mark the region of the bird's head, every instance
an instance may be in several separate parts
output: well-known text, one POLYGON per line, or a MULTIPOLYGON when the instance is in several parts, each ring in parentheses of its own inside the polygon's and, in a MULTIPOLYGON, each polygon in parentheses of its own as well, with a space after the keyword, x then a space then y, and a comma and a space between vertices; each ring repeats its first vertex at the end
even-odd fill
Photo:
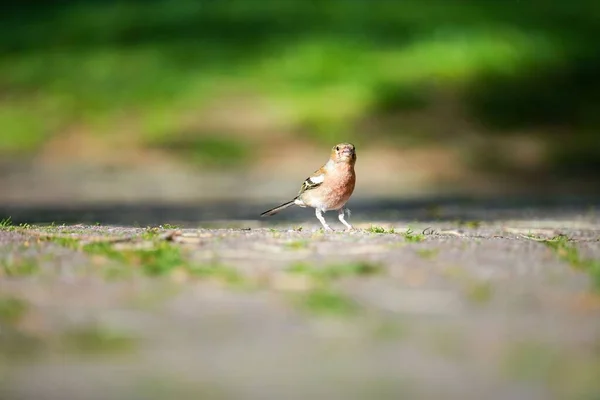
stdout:
POLYGON ((341 143, 336 145, 332 148, 331 155, 331 160, 337 163, 341 163, 339 162, 354 164, 356 160, 356 154, 354 145, 350 143, 341 143))

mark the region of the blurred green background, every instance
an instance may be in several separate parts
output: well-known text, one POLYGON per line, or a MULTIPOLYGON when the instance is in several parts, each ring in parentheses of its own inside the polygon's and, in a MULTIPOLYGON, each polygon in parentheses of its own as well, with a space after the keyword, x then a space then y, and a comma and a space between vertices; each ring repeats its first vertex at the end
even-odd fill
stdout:
MULTIPOLYGON (((487 184, 501 191, 516 188, 532 191, 594 190, 600 175, 600 47, 600 1, 588 0, 551 2, 546 0, 380 0, 224 0, 214 1, 164 0, 28 0, 5 7, 0 28, 0 166, 5 199, 18 200, 19 183, 33 166, 60 176, 53 166, 81 172, 82 166, 150 171, 146 166, 169 165, 169 171, 185 170, 200 174, 255 172, 265 180, 269 172, 298 182, 319 166, 308 163, 325 161, 330 146, 340 141, 354 141, 366 175, 378 174, 379 193, 397 194, 415 182, 424 187, 469 182, 464 188, 474 191, 487 184), (415 180, 401 184, 390 177, 418 170, 415 180), (366 165, 383 153, 390 167, 366 165)), ((76 185, 73 174, 64 180, 76 185)))

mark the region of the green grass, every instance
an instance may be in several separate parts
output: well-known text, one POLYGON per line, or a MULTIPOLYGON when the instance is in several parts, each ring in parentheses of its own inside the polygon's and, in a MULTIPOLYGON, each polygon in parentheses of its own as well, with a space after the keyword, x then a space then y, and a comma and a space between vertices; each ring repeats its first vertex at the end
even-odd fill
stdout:
POLYGON ((178 267, 184 267, 186 263, 180 248, 171 244, 160 242, 151 249, 145 250, 137 250, 130 252, 125 252, 121 251, 122 256, 129 256, 142 266, 143 271, 150 276, 158 276, 165 275, 178 267))
POLYGON ((0 220, 0 230, 7 230, 12 227, 12 221, 11 217, 7 217, 5 218, 0 220))
POLYGON ((344 263, 321 266, 315 266, 304 263, 293 264, 287 271, 292 274, 299 274, 308 276, 321 283, 329 283, 336 280, 349 277, 362 276, 368 276, 380 273, 384 270, 380 265, 366 262, 351 262, 347 263, 344 263))
POLYGON ((464 289, 466 298, 473 303, 480 304, 486 304, 492 300, 493 294, 493 286, 491 282, 485 281, 472 280, 467 283, 466 284, 464 289))
POLYGON ((492 283, 486 280, 483 280, 475 276, 465 268, 458 266, 452 266, 445 268, 442 274, 446 278, 459 283, 464 298, 471 303, 482 305, 488 304, 493 299, 494 293, 494 288, 492 283))
POLYGON ((385 228, 377 226, 370 226, 367 230, 368 232, 373 233, 384 233, 386 232, 385 228))
POLYGON ((556 348, 544 343, 529 341, 514 343, 505 354, 505 358, 502 363, 504 373, 513 378, 524 381, 543 381, 555 378, 557 373, 562 369, 561 365, 564 361, 561 353, 556 348))
POLYGON ((283 245, 287 248, 293 250, 299 250, 308 248, 308 247, 310 243, 308 240, 296 240, 288 242, 287 242, 283 245))
POLYGON ((247 283, 241 273, 234 268, 217 263, 209 263, 205 264, 192 264, 187 268, 192 276, 202 278, 213 278, 231 285, 244 285, 247 283))
POLYGON ((307 292, 297 295, 293 297, 294 304, 304 310, 317 315, 346 316, 357 314, 361 308, 354 300, 334 288, 334 283, 339 280, 345 278, 363 276, 368 276, 382 272, 382 266, 366 262, 351 262, 349 263, 344 263, 321 266, 315 266, 304 263, 298 263, 293 265, 287 269, 287 273, 301 275, 309 277, 313 283, 313 288, 307 292))
POLYGON ((507 346, 502 351, 503 357, 500 363, 500 372, 510 379, 530 383, 543 383, 549 390, 560 398, 581 399, 595 399, 600 391, 600 383, 597 378, 600 373, 600 362, 596 352, 569 346, 561 346, 553 343, 530 339, 522 339, 507 346))
POLYGON ((157 238, 163 231, 161 227, 159 226, 155 226, 153 227, 150 226, 146 227, 141 235, 141 238, 145 240, 153 240, 157 238))
POLYGON ((387 341, 388 340, 396 342, 407 338, 411 332, 410 331, 410 324, 404 321, 397 319, 384 319, 374 327, 373 331, 373 335, 376 339, 383 340, 387 341))
MULTIPOLYGON (((150 248, 117 248, 110 242, 98 242, 82 245, 78 238, 51 237, 47 239, 57 244, 92 255, 106 258, 113 262, 105 267, 105 277, 112 280, 131 277, 138 272, 151 277, 165 277, 177 272, 185 273, 184 279, 194 278, 205 280, 213 279, 237 287, 250 288, 255 287, 237 270, 217 262, 199 263, 191 262, 184 253, 183 248, 175 244, 157 239, 161 229, 149 226, 140 236, 143 240, 153 242, 150 248)), ((308 292, 293 296, 295 303, 301 308, 315 314, 348 315, 356 313, 359 309, 358 305, 351 299, 333 288, 333 283, 344 278, 375 275, 383 271, 381 265, 363 261, 359 261, 319 266, 315 266, 303 263, 293 264, 286 272, 308 276, 314 284, 308 292)), ((291 248, 303 248, 308 243, 304 240, 291 242, 291 248)))
POLYGON ((367 232, 379 234, 392 234, 396 233, 394 228, 389 228, 391 229, 387 230, 383 227, 379 226, 375 226, 371 225, 367 230, 367 232))
POLYGON ((371 233, 382 234, 395 234, 400 233, 404 237, 407 242, 419 242, 425 240, 425 234, 415 234, 413 230, 409 228, 403 233, 397 232, 393 227, 387 230, 383 227, 379 226, 375 226, 371 225, 366 231, 371 233))
POLYGON ((480 221, 474 220, 470 220, 462 221, 462 220, 458 222, 458 224, 459 226, 464 227, 471 229, 478 229, 480 226, 481 228, 482 222, 480 221))
MULTIPOLYGON (((194 120, 214 99, 247 97, 262 100, 284 127, 329 143, 354 135, 359 141, 362 136, 353 129, 357 121, 376 115, 426 107, 433 99, 431 88, 448 88, 467 97, 475 95, 485 116, 491 110, 502 117, 511 118, 514 113, 527 122, 529 115, 518 114, 510 100, 518 101, 518 89, 507 93, 503 84, 490 94, 490 77, 515 81, 531 70, 559 70, 579 58, 596 63, 596 58, 585 58, 598 35, 597 19, 598 11, 595 1, 549 3, 538 0, 494 2, 455 1, 450 5, 444 0, 388 2, 346 1, 336 0, 320 3, 291 0, 284 2, 266 1, 249 7, 247 1, 197 2, 186 0, 158 0, 150 2, 120 2, 71 1, 51 9, 40 1, 34 6, 14 5, 0 34, 0 85, 5 95, 0 106, 0 153, 21 154, 37 150, 48 139, 76 126, 96 136, 122 131, 123 121, 145 145, 162 147, 200 163, 219 166, 248 161, 252 143, 230 139, 194 120)), ((526 108, 531 116, 550 115, 562 93, 593 93, 593 88, 539 93, 537 99, 544 100, 542 109, 526 108)), ((537 104, 535 85, 528 93, 527 104, 537 104)), ((223 112, 234 120, 240 107, 223 112)), ((577 84, 567 75, 565 90, 577 84)), ((250 101, 242 109, 250 109, 259 102, 250 101)), ((254 112, 261 116, 264 110, 258 107, 254 112)), ((423 134, 418 127, 413 134, 423 134)))
POLYGON ((426 344, 426 349, 435 353, 443 358, 451 360, 461 360, 465 358, 466 354, 465 354, 468 347, 468 342, 464 334, 446 328, 434 329, 425 336, 426 344))
POLYGON ((312 314, 318 315, 341 316, 349 316, 357 314, 360 308, 356 302, 346 295, 327 287, 325 288, 318 288, 297 296, 295 299, 296 304, 302 309, 312 314))
POLYGON ((228 166, 235 167, 247 162, 251 154, 251 145, 239 138, 233 139, 223 135, 199 132, 192 132, 185 135, 171 135, 152 140, 149 142, 151 146, 174 152, 184 157, 189 162, 195 164, 217 167, 224 167, 228 166))
POLYGON ((173 224, 166 223, 164 224, 159 226, 159 228, 164 229, 170 230, 179 229, 181 228, 181 226, 173 224))
POLYGON ((181 246, 157 239, 162 232, 161 227, 147 227, 140 236, 141 240, 153 242, 150 247, 116 249, 113 243, 101 241, 82 245, 79 238, 51 237, 46 239, 62 246, 82 251, 90 255, 104 257, 113 262, 104 268, 104 277, 109 280, 116 280, 129 278, 139 273, 152 277, 159 277, 166 276, 180 270, 192 278, 203 279, 216 279, 230 285, 243 285, 247 283, 242 275, 235 269, 216 262, 202 263, 191 262, 186 256, 181 246))
POLYGON ((31 228, 31 225, 24 223, 17 225, 14 224, 11 217, 10 216, 0 220, 0 231, 12 231, 23 230, 31 228))
POLYGON ((10 259, 6 258, 0 261, 0 277, 4 276, 9 277, 19 277, 30 276, 35 274, 40 271, 39 263, 36 259, 32 258, 20 258, 10 259))
POLYGON ((14 365, 14 361, 19 361, 26 359, 34 358, 45 350, 44 344, 40 338, 30 334, 26 333, 22 330, 12 325, 0 324, 2 327, 2 331, 0 331, 0 363, 4 362, 8 365, 14 365))
POLYGON ((574 268, 580 271, 587 273, 590 277, 594 290, 600 291, 600 260, 594 259, 589 259, 582 257, 577 247, 571 243, 569 237, 562 235, 560 235, 551 239, 543 241, 544 244, 554 251, 559 258, 569 264, 574 268))
POLYGON ((66 247, 72 249, 77 249, 82 246, 80 246, 80 241, 79 239, 75 237, 57 236, 49 236, 42 239, 56 244, 60 246, 66 247))
POLYGON ((410 228, 408 228, 406 232, 402 234, 406 242, 413 243, 415 243, 420 242, 425 240, 425 235, 421 233, 422 234, 417 234, 410 228))
POLYGON ((428 259, 432 259, 436 257, 439 253, 439 249, 417 249, 416 252, 421 258, 428 259))
POLYGON ((0 297, 0 323, 7 324, 12 324, 16 323, 25 315, 29 308, 29 306, 27 302, 21 299, 14 297, 0 297))
MULTIPOLYGON (((155 277, 168 275, 178 269, 182 269, 191 276, 199 278, 216 278, 232 284, 242 282, 242 277, 234 269, 215 263, 204 264, 192 263, 184 256, 181 246, 161 241, 153 244, 152 248, 144 249, 131 249, 117 250, 110 243, 95 243, 84 246, 83 250, 88 253, 107 257, 119 263, 123 269, 130 269, 139 266, 142 273, 148 276, 155 277)), ((120 274, 117 266, 113 266, 109 273, 116 277, 129 275, 124 273, 120 274)))
POLYGON ((62 334, 60 338, 61 347, 70 352, 81 354, 90 355, 111 354, 109 355, 128 353, 134 350, 137 344, 137 340, 132 335, 126 334, 95 325, 70 330, 62 334))

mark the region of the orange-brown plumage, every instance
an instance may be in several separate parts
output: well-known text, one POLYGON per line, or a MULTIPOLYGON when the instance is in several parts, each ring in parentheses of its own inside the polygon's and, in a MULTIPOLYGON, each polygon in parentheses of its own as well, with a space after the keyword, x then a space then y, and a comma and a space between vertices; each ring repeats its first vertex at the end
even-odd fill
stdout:
POLYGON ((326 229, 331 229, 327 224, 322 216, 322 212, 333 210, 338 210, 338 219, 349 229, 353 228, 344 220, 344 207, 354 191, 356 180, 354 167, 356 160, 356 154, 354 145, 347 143, 341 143, 332 148, 329 161, 305 180, 296 198, 289 202, 264 212, 260 216, 273 215, 281 210, 293 205, 315 208, 317 217, 326 229))

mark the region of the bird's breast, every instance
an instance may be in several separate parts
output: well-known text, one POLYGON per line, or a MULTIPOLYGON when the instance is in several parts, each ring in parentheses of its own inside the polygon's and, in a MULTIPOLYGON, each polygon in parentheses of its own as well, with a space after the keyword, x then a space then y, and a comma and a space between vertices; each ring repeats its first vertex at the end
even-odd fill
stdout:
POLYGON ((353 193, 355 186, 356 177, 353 169, 340 168, 340 169, 331 172, 327 177, 326 182, 324 182, 322 196, 325 210, 335 210, 343 207, 353 193))

